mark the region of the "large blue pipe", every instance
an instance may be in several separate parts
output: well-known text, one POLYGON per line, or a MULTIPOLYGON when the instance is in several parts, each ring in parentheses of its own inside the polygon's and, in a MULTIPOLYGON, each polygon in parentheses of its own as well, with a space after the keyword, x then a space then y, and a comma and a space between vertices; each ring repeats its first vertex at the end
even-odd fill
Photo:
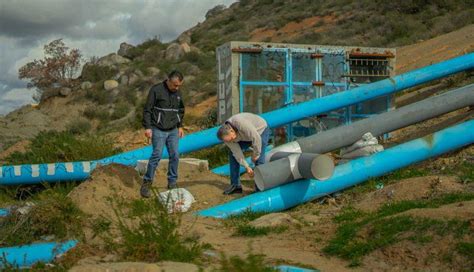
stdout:
POLYGON ((20 246, 3 248, 0 248, 0 268, 7 266, 7 267, 22 268, 26 268, 30 267, 36 263, 40 262, 45 263, 49 263, 53 261, 56 257, 65 253, 77 245, 77 240, 70 240, 65 242, 61 243, 54 242, 42 243, 20 246))
MULTIPOLYGON (((387 79, 335 94, 288 106, 262 115, 271 127, 277 127, 312 116, 330 111, 396 92, 437 79, 456 73, 474 68, 474 52, 415 70, 387 79)), ((45 165, 38 166, 43 170, 39 176, 32 176, 32 172, 38 172, 29 165, 15 166, 4 166, 0 168, 0 185, 27 184, 47 182, 82 180, 89 176, 89 172, 81 170, 81 162, 75 162, 73 167, 74 172, 65 171, 61 169, 63 165, 59 164, 56 171, 52 174, 44 174, 45 165)), ((216 136, 217 127, 188 135, 180 140, 179 150, 182 154, 198 150, 221 143, 216 136)), ((98 164, 118 163, 125 165, 136 165, 137 160, 149 159, 151 152, 151 146, 122 153, 91 163, 91 170, 98 164)))
POLYGON ((474 143, 474 119, 466 122, 391 148, 367 157, 356 159, 336 167, 334 174, 331 178, 325 181, 311 180, 300 180, 262 192, 257 193, 220 205, 198 212, 198 215, 219 218, 224 218, 230 215, 240 213, 246 210, 272 212, 282 211, 303 203, 322 197, 360 183, 368 179, 378 177, 393 171, 407 166, 474 143))

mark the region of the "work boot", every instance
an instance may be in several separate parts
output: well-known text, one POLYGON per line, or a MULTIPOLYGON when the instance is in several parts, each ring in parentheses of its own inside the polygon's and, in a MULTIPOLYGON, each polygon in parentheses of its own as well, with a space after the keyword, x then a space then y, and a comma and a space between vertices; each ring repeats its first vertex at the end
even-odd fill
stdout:
POLYGON ((237 193, 240 193, 240 195, 243 191, 241 186, 234 185, 230 185, 229 187, 224 190, 223 194, 225 195, 229 195, 237 193))
POLYGON ((178 188, 177 184, 175 183, 168 183, 168 186, 167 187, 169 190, 178 188))
POLYGON ((144 180, 142 184, 140 189, 140 193, 143 198, 150 198, 151 196, 150 190, 152 183, 151 181, 146 181, 144 180))

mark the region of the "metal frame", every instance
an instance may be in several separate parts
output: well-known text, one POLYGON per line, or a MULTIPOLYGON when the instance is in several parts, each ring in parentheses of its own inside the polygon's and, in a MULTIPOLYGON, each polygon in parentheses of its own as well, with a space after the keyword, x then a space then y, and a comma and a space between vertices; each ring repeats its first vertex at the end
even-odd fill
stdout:
MULTIPOLYGON (((361 60, 360 63, 368 62, 377 63, 391 63, 391 69, 383 70, 384 73, 388 71, 392 76, 394 73, 395 57, 395 50, 383 48, 364 48, 333 46, 302 45, 288 44, 262 43, 240 42, 230 42, 221 46, 216 49, 218 64, 218 70, 221 69, 219 53, 223 51, 232 52, 231 63, 228 68, 233 74, 234 80, 231 81, 237 86, 232 88, 231 97, 219 97, 219 104, 224 103, 227 105, 237 105, 238 108, 232 108, 230 113, 219 114, 219 121, 223 121, 231 115, 245 110, 245 88, 249 86, 253 86, 284 87, 284 96, 283 107, 294 103, 294 97, 295 87, 310 87, 314 89, 316 99, 326 94, 324 92, 325 85, 340 88, 338 91, 347 91, 362 84, 355 84, 351 83, 348 76, 351 72, 350 66, 349 53, 355 50, 363 57, 365 53, 374 54, 378 56, 387 52, 394 57, 392 59, 361 60), (250 80, 244 80, 244 55, 249 54, 260 54, 270 52, 283 53, 284 55, 282 59, 285 63, 283 72, 285 77, 283 82, 250 80), (314 81, 294 81, 293 72, 293 66, 295 53, 310 54, 319 55, 311 58, 315 61, 314 81), (342 75, 346 78, 340 82, 324 81, 323 76, 324 63, 323 58, 325 54, 340 55, 344 60, 342 75), (226 99, 233 99, 238 96, 237 104, 232 101, 226 101, 226 99), (324 86, 315 86, 312 82, 321 82, 324 86)), ((367 118, 374 114, 357 113, 353 113, 353 106, 344 107, 342 113, 333 112, 326 114, 330 118, 338 119, 345 124, 350 124, 354 118, 367 118)), ((293 125, 288 123, 287 128, 287 141, 294 141, 293 125)), ((391 100, 388 96, 385 109, 389 110, 391 106, 391 100)), ((222 78, 223 71, 218 71, 219 78, 222 78)), ((384 76, 388 75, 379 75, 380 80, 384 76)), ((361 72, 367 72, 362 69, 361 72)))

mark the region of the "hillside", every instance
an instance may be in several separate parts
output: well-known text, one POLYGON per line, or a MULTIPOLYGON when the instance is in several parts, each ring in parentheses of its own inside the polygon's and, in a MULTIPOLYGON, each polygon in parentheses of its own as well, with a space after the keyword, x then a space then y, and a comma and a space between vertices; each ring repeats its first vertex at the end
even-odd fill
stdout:
POLYGON ((400 47, 398 66, 400 72, 415 67, 414 59, 418 66, 443 59, 472 50, 472 26, 459 29, 474 22, 474 8, 465 1, 429 1, 422 3, 407 1, 310 1, 304 0, 282 1, 278 0, 255 1, 248 0, 235 3, 228 8, 218 6, 208 11, 205 21, 186 31, 171 43, 164 43, 154 38, 136 46, 123 43, 117 53, 88 61, 75 85, 71 91, 45 90, 40 108, 23 107, 0 119, 0 151, 21 139, 30 139, 43 130, 61 130, 88 131, 108 133, 121 131, 128 128, 139 130, 143 101, 150 86, 164 79, 167 71, 176 67, 185 73, 186 79, 184 95, 190 113, 185 121, 190 132, 211 125, 215 119, 214 99, 216 94, 215 47, 230 40, 241 40, 343 45, 400 47), (105 80, 116 80, 118 85, 104 91, 105 80), (459 30, 443 38, 419 42, 454 30, 459 30), (203 120, 204 115, 212 117, 203 120), (198 110, 192 111, 196 105, 198 110))

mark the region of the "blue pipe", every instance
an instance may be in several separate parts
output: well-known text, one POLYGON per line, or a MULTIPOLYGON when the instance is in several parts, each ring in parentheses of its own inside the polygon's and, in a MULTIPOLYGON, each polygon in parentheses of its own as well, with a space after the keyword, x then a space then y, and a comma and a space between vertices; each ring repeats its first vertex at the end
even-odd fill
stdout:
POLYGON ((40 262, 45 263, 49 263, 53 261, 57 256, 65 253, 77 245, 77 240, 71 240, 61 243, 54 242, 44 243, 39 243, 35 244, 4 248, 0 248, 0 268, 4 267, 25 268, 30 267, 36 263, 40 262))
POLYGON ((9 214, 9 210, 7 209, 2 208, 1 210, 0 208, 0 217, 4 217, 8 215, 9 214))
MULTIPOLYGON (((387 95, 396 92, 440 78, 474 68, 474 52, 402 74, 394 77, 369 84, 346 91, 296 104, 262 114, 271 128, 277 127, 312 116, 355 104, 381 96, 387 95)), ((38 177, 33 177, 30 165, 18 166, 2 166, 0 172, 0 185, 29 184, 44 182, 55 182, 62 181, 83 180, 90 176, 88 172, 81 171, 80 162, 75 162, 74 167, 74 173, 59 170, 48 176, 43 170, 38 177), (15 173, 14 167, 20 168, 15 173)), ((216 136, 218 127, 209 129, 188 135, 180 140, 179 149, 181 154, 187 153, 209 147, 221 143, 216 136)), ((142 148, 111 156, 91 163, 91 170, 98 164, 104 164, 117 163, 132 166, 136 165, 137 160, 149 159, 151 152, 151 146, 142 148)), ((167 157, 166 150, 163 155, 167 157)), ((42 170, 44 165, 39 165, 42 170)))
POLYGON ((311 180, 300 180, 262 192, 257 193, 197 212, 201 216, 223 218, 246 211, 246 210, 272 212, 282 211, 303 203, 322 197, 360 183, 368 179, 381 176, 390 172, 468 145, 474 143, 474 119, 440 131, 418 139, 407 142, 367 157, 356 159, 336 167, 334 174, 331 178, 325 181, 311 180))
POLYGON ((316 272, 320 270, 316 270, 310 269, 302 268, 294 266, 282 265, 280 265, 275 267, 278 271, 283 272, 316 272))

